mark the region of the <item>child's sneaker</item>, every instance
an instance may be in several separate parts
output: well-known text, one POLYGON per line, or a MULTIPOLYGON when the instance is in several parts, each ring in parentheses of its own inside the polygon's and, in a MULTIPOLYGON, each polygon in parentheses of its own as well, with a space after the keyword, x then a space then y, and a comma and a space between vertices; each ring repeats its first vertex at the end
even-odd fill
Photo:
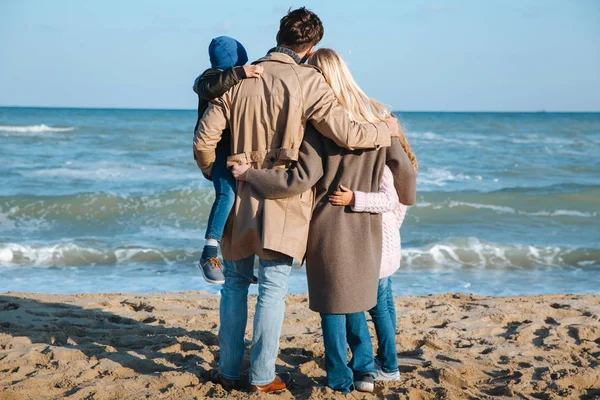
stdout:
POLYGON ((374 379, 372 375, 370 375, 366 374, 366 375, 359 376, 355 378, 354 382, 354 386, 357 391, 370 393, 374 391, 374 379))
POLYGON ((382 381, 386 382, 393 381, 400 381, 400 374, 398 370, 392 373, 387 373, 382 370, 380 361, 376 358, 374 360, 375 367, 377 368, 378 372, 377 377, 374 379, 377 381, 382 381))
POLYGON ((380 369, 378 369, 378 373, 376 378, 374 379, 377 381, 389 382, 394 381, 400 381, 400 375, 399 371, 396 371, 392 373, 387 373, 380 369))
POLYGON ((201 259, 198 264, 198 265, 202 272, 204 278, 208 283, 215 284, 222 284, 226 281, 223 273, 221 261, 217 257, 212 257, 205 260, 201 259))

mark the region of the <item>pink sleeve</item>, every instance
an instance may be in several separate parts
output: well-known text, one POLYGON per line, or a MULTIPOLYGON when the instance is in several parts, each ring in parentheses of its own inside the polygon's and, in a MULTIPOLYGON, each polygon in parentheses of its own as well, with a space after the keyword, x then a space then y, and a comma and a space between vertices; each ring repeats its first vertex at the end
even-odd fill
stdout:
POLYGON ((394 186, 393 176, 390 169, 386 165, 378 193, 370 192, 368 193, 356 191, 354 192, 355 198, 355 203, 352 209, 355 212, 382 213, 392 211, 400 204, 397 193, 394 186))

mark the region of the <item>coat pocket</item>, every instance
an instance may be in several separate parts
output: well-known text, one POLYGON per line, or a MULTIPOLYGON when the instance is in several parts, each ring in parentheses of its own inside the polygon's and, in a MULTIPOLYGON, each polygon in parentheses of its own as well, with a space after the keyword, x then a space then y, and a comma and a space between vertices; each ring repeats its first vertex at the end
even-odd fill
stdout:
POLYGON ((300 194, 300 200, 303 205, 310 205, 311 209, 311 213, 312 212, 312 208, 314 204, 315 196, 315 192, 312 188, 300 194))
POLYGON ((264 248, 282 253, 293 257, 300 261, 302 261, 306 252, 310 223, 314 202, 314 191, 311 189, 301 194, 282 199, 265 200, 263 212, 263 244, 264 248))

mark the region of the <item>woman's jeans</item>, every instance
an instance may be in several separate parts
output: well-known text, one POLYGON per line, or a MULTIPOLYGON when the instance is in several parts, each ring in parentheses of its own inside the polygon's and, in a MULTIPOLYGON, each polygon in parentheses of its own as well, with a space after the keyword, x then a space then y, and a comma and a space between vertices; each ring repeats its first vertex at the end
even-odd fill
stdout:
MULTIPOLYGON (((278 260, 259 260, 258 281, 258 296, 254 318, 251 357, 250 383, 254 385, 263 385, 271 383, 275 378, 275 362, 278 355, 280 334, 284 316, 285 306, 285 298, 288 286, 288 278, 291 271, 293 258, 281 255, 285 258, 278 260)), ((225 282, 221 290, 219 342, 220 349, 219 370, 220 374, 226 378, 236 380, 240 379, 241 370, 245 347, 244 337, 248 316, 248 286, 253 283, 254 275, 253 271, 255 256, 251 257, 234 262, 225 260, 224 265, 225 282)))
POLYGON ((226 222, 235 201, 235 194, 236 182, 230 171, 227 167, 227 158, 230 154, 229 145, 229 141, 224 142, 223 140, 217 144, 216 153, 216 158, 213 165, 212 172, 212 180, 215 191, 215 199, 212 206, 205 235, 205 239, 213 239, 221 242, 226 222))
POLYGON ((395 337, 396 333, 396 314, 392 289, 391 277, 387 277, 379 280, 376 306, 369 310, 375 328, 378 344, 377 353, 376 357, 382 370, 387 373, 394 373, 398 371, 398 366, 395 337))
POLYGON ((376 376, 376 370, 374 365, 371 339, 364 311, 350 314, 321 314, 321 318, 325 351, 325 367, 327 375, 327 385, 332 389, 346 393, 353 390, 354 377, 365 375, 376 376), (347 350, 349 345, 353 357, 348 364, 347 360, 347 350))

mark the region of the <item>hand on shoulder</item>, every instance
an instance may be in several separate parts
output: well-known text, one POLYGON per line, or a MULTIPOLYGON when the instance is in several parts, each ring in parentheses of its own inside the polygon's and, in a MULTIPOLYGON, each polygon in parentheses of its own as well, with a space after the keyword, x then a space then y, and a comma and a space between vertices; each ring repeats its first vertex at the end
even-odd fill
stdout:
POLYGON ((259 65, 248 65, 243 67, 246 79, 254 78, 258 78, 264 71, 264 67, 263 67, 259 65))

